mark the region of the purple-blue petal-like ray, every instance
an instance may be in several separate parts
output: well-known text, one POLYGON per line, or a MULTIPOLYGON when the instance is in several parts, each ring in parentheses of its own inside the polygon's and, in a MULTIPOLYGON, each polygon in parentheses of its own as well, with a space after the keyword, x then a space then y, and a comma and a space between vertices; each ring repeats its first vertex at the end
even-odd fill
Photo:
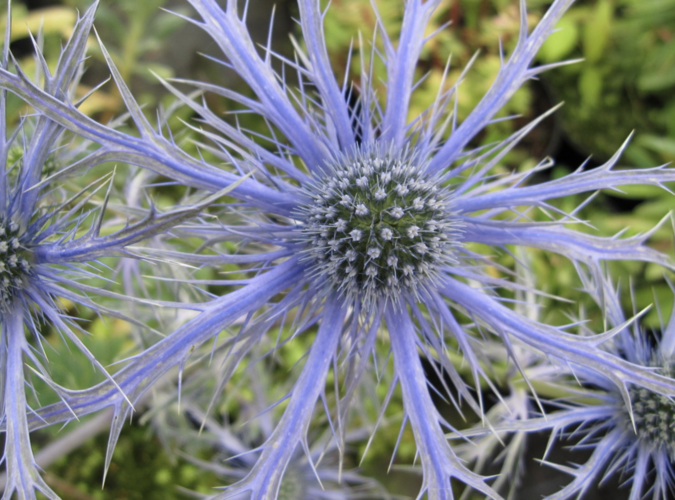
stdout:
MULTIPOLYGON (((106 127, 79 112, 78 110, 47 94, 27 80, 0 68, 0 86, 16 94, 58 124, 86 138, 100 143, 106 153, 110 153, 106 158, 141 166, 182 182, 187 185, 204 189, 211 192, 226 188, 241 178, 235 175, 194 159, 189 156, 165 138, 156 138, 155 142, 150 144, 138 138, 106 127)), ((254 205, 259 205, 266 209, 286 214, 294 204, 293 197, 269 188, 252 179, 247 179, 238 188, 238 196, 254 205)))
POLYGON ((417 350, 417 336, 410 318, 406 312, 396 307, 388 307, 385 312, 385 319, 387 323, 397 377, 402 390, 405 413, 413 431, 424 473, 424 483, 422 492, 426 491, 429 500, 448 500, 453 498, 450 478, 457 478, 466 484, 494 499, 502 498, 485 483, 485 478, 468 470, 455 455, 445 439, 441 424, 443 420, 433 403, 427 387, 428 382, 423 370, 417 350))
MULTIPOLYGON (((45 117, 40 117, 37 121, 24 161, 24 166, 22 170, 24 177, 22 184, 23 189, 20 212, 22 220, 26 225, 31 218, 36 201, 40 194, 38 190, 30 190, 39 180, 42 175, 43 165, 51 153, 55 139, 61 131, 61 126, 45 117)), ((72 35, 69 39, 67 45, 61 53, 54 76, 44 75, 46 82, 46 92, 58 98, 66 98, 73 80, 83 60, 87 41, 93 22, 98 3, 94 3, 77 22, 72 35)))
POLYGON ((24 306, 21 300, 17 300, 11 313, 3 315, 2 326, 2 345, 3 370, 2 379, 4 400, 2 407, 2 420, 5 425, 5 434, 4 457, 8 473, 3 500, 10 500, 15 493, 22 499, 36 499, 35 490, 39 491, 52 500, 58 500, 58 496, 49 488, 40 475, 32 454, 27 418, 28 407, 25 392, 24 364, 23 353, 29 349, 24 332, 24 306))
POLYGON ((224 500, 240 492, 249 491, 251 500, 276 500, 284 472, 300 444, 307 439, 307 432, 316 403, 325 389, 326 378, 334 358, 337 354, 346 314, 346 306, 335 300, 331 305, 324 309, 322 321, 302 371, 292 390, 288 404, 281 419, 268 439, 261 447, 262 452, 251 472, 241 483, 236 484, 217 497, 224 500))
POLYGON ((520 206, 539 206, 548 200, 600 189, 611 189, 633 184, 645 184, 665 187, 664 183, 675 182, 675 173, 670 169, 659 167, 648 169, 630 169, 614 170, 610 168, 599 167, 589 171, 574 173, 556 180, 525 187, 513 187, 490 193, 466 197, 458 207, 463 213, 467 213, 494 208, 508 208, 520 206))
POLYGON ((317 87, 322 98, 327 117, 331 120, 337 136, 340 148, 347 149, 355 143, 355 137, 344 91, 340 89, 333 74, 328 55, 323 30, 323 16, 320 11, 319 0, 300 0, 298 4, 300 12, 300 21, 304 38, 306 42, 306 48, 312 70, 313 82, 317 87))
POLYGON ((394 147, 399 148, 405 146, 409 105, 411 97, 414 75, 420 54, 426 40, 425 29, 431 16, 440 3, 440 0, 409 0, 404 11, 403 21, 397 47, 395 49, 388 37, 384 36, 387 71, 386 102, 385 112, 382 121, 382 135, 379 139, 384 142, 391 142, 394 147))
MULTIPOLYGON (((291 287, 301 279, 303 270, 295 258, 286 261, 267 273, 252 279, 249 285, 216 299, 200 314, 170 335, 146 350, 130 359, 131 363, 112 376, 127 397, 133 401, 149 388, 152 384, 169 370, 175 367, 195 348, 213 337, 237 319, 266 305, 272 297, 291 287)), ((109 382, 104 382, 90 389, 81 391, 63 391, 62 402, 45 407, 35 412, 35 416, 30 419, 31 428, 37 428, 91 413, 106 407, 118 404, 124 399, 109 382)))
MULTIPOLYGON (((571 4, 573 0, 556 0, 531 34, 527 33, 526 9, 525 0, 521 0, 521 31, 516 48, 506 63, 502 65, 495 81, 486 94, 466 119, 451 133, 450 137, 435 154, 427 168, 432 175, 449 168, 479 131, 483 129, 498 111, 502 108, 515 92, 519 88, 530 78, 529 69, 536 54, 562 15, 571 4)), ((459 175, 464 169, 460 166, 452 170, 453 175, 459 175)))
POLYGON ((668 257, 657 251, 644 245, 648 236, 640 235, 629 238, 609 238, 590 235, 564 228, 533 224, 490 221, 467 217, 463 218, 462 237, 465 241, 485 244, 491 246, 516 245, 541 249, 554 252, 577 261, 593 264, 611 260, 638 260, 657 263, 670 268, 674 265, 668 257))
POLYGON ((263 112, 270 121, 279 127, 293 144, 297 153, 303 160, 309 170, 315 172, 322 167, 325 160, 330 157, 332 152, 328 144, 313 133, 307 123, 299 114, 280 85, 270 63, 259 57, 244 23, 238 16, 237 3, 229 1, 225 11, 213 0, 189 0, 192 5, 203 19, 203 23, 195 22, 206 30, 218 44, 238 73, 257 95, 263 105, 263 112))
POLYGON ((530 321, 500 304, 494 299, 475 289, 451 278, 446 278, 447 282, 439 287, 441 294, 464 308, 471 314, 479 318, 501 334, 511 335, 534 348, 572 364, 576 364, 596 370, 608 377, 620 388, 628 382, 660 393, 675 396, 675 381, 669 377, 656 374, 653 370, 638 366, 605 351, 593 348, 593 343, 599 340, 564 333, 554 327, 538 324, 530 321))

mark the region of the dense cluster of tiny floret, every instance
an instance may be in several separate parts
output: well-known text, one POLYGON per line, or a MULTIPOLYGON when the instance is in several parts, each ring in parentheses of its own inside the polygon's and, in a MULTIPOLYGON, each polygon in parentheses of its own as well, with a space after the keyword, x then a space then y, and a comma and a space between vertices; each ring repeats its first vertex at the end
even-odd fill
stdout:
POLYGON ((371 154, 361 153, 350 159, 336 163, 311 189, 312 202, 302 207, 301 213, 306 222, 302 228, 303 240, 307 242, 307 255, 313 262, 314 275, 340 293, 351 298, 360 298, 367 302, 382 298, 398 301, 403 291, 417 295, 421 287, 437 278, 439 265, 454 262, 453 249, 456 243, 458 224, 449 207, 448 192, 426 176, 419 165, 394 154, 371 154))
MULTIPOLYGON (((641 441, 658 449, 665 449, 669 455, 671 460, 675 461, 675 401, 669 397, 654 392, 646 388, 632 387, 629 391, 637 436, 641 441)), ((626 425, 633 429, 629 418, 626 425)))
POLYGON ((0 218, 0 308, 5 309, 9 308, 18 290, 22 288, 25 276, 30 270, 30 263, 26 257, 27 251, 22 245, 19 233, 19 227, 16 223, 0 218))

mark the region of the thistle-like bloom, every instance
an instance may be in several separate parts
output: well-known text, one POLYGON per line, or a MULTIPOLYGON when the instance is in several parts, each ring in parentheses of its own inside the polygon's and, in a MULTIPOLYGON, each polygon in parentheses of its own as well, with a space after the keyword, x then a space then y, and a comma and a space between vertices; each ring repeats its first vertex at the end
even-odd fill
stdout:
MULTIPOLYGON (((656 500, 670 499, 675 491, 675 404, 673 398, 643 387, 630 385, 622 392, 606 378, 586 370, 574 371, 582 384, 593 389, 588 395, 580 391, 579 396, 586 396, 587 405, 570 405, 549 416, 547 425, 534 418, 528 425, 529 429, 552 430, 553 435, 575 429, 571 434, 581 447, 591 447, 594 451, 585 464, 574 466, 555 466, 573 476, 573 481, 550 498, 557 499, 574 498, 591 485, 617 473, 630 485, 630 500, 638 500, 647 496, 656 500)), ((657 373, 670 377, 675 377, 675 314, 662 329, 657 341, 637 324, 626 327, 627 321, 620 304, 617 292, 608 280, 586 278, 586 286, 604 310, 609 325, 622 329, 605 347, 636 365, 650 367, 657 373)))
MULTIPOLYGON (((468 470, 457 458, 445 438, 446 423, 432 402, 419 354, 432 358, 478 414, 483 410, 447 356, 450 349, 461 351, 475 380, 486 378, 475 350, 474 325, 498 335, 509 347, 512 337, 567 363, 593 366, 622 388, 627 383, 675 396, 675 381, 597 347, 607 336, 584 339, 516 313, 501 302, 492 288, 519 289, 505 270, 498 279, 486 272, 495 263, 470 248, 474 242, 498 248, 521 245, 550 251, 595 270, 603 260, 636 259, 670 265, 666 258, 642 245, 649 235, 631 238, 600 238, 564 227, 577 220, 568 213, 546 223, 535 223, 527 215, 528 206, 558 213, 548 199, 639 183, 656 185, 675 180, 675 172, 667 169, 614 170, 618 155, 599 168, 531 186, 524 185, 531 173, 551 165, 545 161, 534 171, 495 177, 492 170, 536 122, 491 147, 471 149, 469 145, 521 85, 546 68, 532 67, 533 57, 572 0, 556 0, 536 28, 528 33, 524 0, 519 40, 484 98, 464 121, 458 124, 451 111, 455 87, 442 91, 427 112, 408 124, 410 97, 415 88, 415 67, 426 40, 425 27, 441 0, 408 0, 397 44, 382 31, 387 94, 378 101, 370 67, 364 67, 358 85, 337 84, 328 61, 318 0, 299 0, 300 21, 306 49, 298 49, 296 61, 280 58, 285 73, 276 73, 270 61, 276 56, 269 46, 258 53, 234 0, 223 9, 213 0, 189 0, 201 19, 191 21, 207 31, 254 94, 252 98, 205 82, 181 82, 232 100, 271 124, 267 135, 237 127, 166 82, 167 86, 205 121, 202 150, 234 167, 228 171, 192 157, 147 121, 108 57, 112 73, 140 134, 140 139, 105 127, 78 113, 63 97, 45 93, 21 75, 0 70, 0 85, 16 93, 55 122, 99 144, 99 156, 134 163, 189 186, 214 191, 241 180, 242 173, 252 173, 230 193, 235 199, 222 223, 182 229, 204 238, 210 253, 155 252, 156 256, 179 259, 200 265, 231 264, 248 266, 246 278, 217 283, 240 288, 199 306, 200 315, 134 358, 113 379, 132 402, 173 366, 181 366, 196 347, 241 317, 247 319, 231 340, 228 375, 265 335, 277 336, 278 322, 293 318, 289 342, 317 331, 282 415, 248 475, 217 498, 247 495, 255 499, 275 499, 285 471, 304 442, 318 400, 323 401, 339 444, 359 381, 367 374, 379 335, 390 341, 395 376, 390 395, 399 385, 404 403, 404 422, 412 427, 424 475, 423 490, 432 500, 452 498, 452 477, 493 498, 500 498, 482 477, 468 470), (331 410, 327 403, 325 382, 334 367, 336 380, 344 380, 331 410), (288 71, 298 76, 294 87, 283 78, 288 71), (358 95, 359 106, 349 107, 349 97, 358 95)), ((115 436, 131 407, 110 381, 89 390, 64 396, 65 402, 39 410, 33 425, 61 421, 111 405, 116 406, 115 436)))
MULTIPOLYGON (((580 497, 587 489, 617 474, 630 489, 630 500, 639 500, 647 497, 657 500, 667 500, 675 491, 675 471, 673 467, 675 456, 675 403, 672 398, 655 391, 635 385, 620 389, 613 381, 594 370, 581 366, 559 366, 557 370, 539 371, 537 381, 551 384, 557 388, 558 398, 549 404, 559 409, 538 417, 532 409, 524 415, 502 413, 499 419, 491 420, 492 426, 463 432, 463 437, 483 435, 485 440, 498 435, 503 437, 515 432, 520 436, 532 432, 550 432, 548 450, 558 439, 571 443, 572 449, 584 449, 593 451, 584 464, 568 465, 544 462, 572 476, 573 480, 563 488, 545 498, 552 500, 562 500, 580 497)), ((648 367, 665 376, 675 376, 675 315, 663 329, 657 342, 648 332, 642 330, 635 320, 628 321, 623 312, 617 292, 608 280, 601 275, 595 277, 585 276, 585 286, 601 307, 609 324, 615 328, 616 336, 604 345, 606 349, 638 366, 648 367)))
MULTIPOLYGON (((67 303, 90 309, 99 315, 121 318, 146 330, 146 325, 125 315, 124 308, 114 309, 108 303, 133 300, 92 282, 101 279, 109 269, 99 260, 105 257, 136 257, 126 248, 143 240, 163 233, 169 228, 198 213, 204 205, 178 209, 161 215, 145 209, 142 221, 124 227, 125 219, 111 218, 107 206, 112 194, 112 172, 87 185, 79 185, 70 179, 74 173, 82 174, 107 159, 89 151, 90 142, 77 140, 68 130, 39 113, 22 118, 14 130, 6 117, 7 92, 0 92, 0 238, 0 326, 2 334, 0 345, 0 417, 5 430, 4 455, 7 477, 3 498, 35 499, 38 491, 50 499, 59 498, 42 479, 34 462, 29 435, 28 414, 34 415, 27 396, 26 370, 30 369, 62 396, 69 392, 51 380, 48 352, 42 337, 52 329, 77 348, 116 386, 112 378, 88 350, 80 337, 85 331, 62 310, 62 304, 67 303)), ((90 8, 78 21, 52 75, 45 61, 40 57, 37 43, 39 73, 36 79, 44 82, 43 93, 69 100, 82 73, 81 65, 95 10, 90 8)), ((4 71, 10 66, 8 21, 1 64, 4 71)))

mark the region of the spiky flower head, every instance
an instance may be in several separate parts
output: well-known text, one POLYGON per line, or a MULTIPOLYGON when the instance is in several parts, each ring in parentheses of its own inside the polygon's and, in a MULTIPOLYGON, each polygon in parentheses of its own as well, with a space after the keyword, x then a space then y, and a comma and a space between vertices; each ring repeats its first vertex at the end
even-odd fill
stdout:
MULTIPOLYGON (((633 383, 621 384, 588 367, 556 365, 544 366, 534 358, 532 367, 523 367, 523 374, 555 388, 546 405, 547 410, 542 416, 543 406, 538 409, 530 405, 529 410, 518 415, 504 410, 495 413, 496 418, 489 421, 489 425, 461 431, 462 439, 480 437, 480 441, 494 442, 497 434, 503 444, 511 436, 523 436, 530 433, 549 434, 547 454, 562 440, 566 448, 587 450, 591 455, 579 465, 562 465, 545 456, 544 463, 573 477, 568 484, 545 498, 552 500, 566 500, 580 497, 590 488, 618 475, 623 487, 629 488, 629 499, 649 498, 660 500, 670 499, 675 487, 674 479, 675 423, 673 417, 675 406, 673 398, 657 388, 648 388, 633 383)), ((614 328, 612 337, 603 344, 608 351, 637 367, 647 367, 671 381, 675 364, 675 315, 659 334, 653 334, 641 328, 637 317, 627 319, 622 309, 617 291, 611 281, 601 274, 589 275, 583 274, 585 288, 601 307, 607 322, 614 328)), ((475 451, 465 445, 463 456, 476 460, 475 451)), ((522 440, 513 440, 507 447, 522 446, 522 440)), ((546 388, 538 396, 544 401, 546 388)), ((499 444, 495 453, 504 454, 499 444)), ((514 474, 515 488, 520 478, 514 474)), ((590 337, 593 333, 586 331, 585 335, 590 337)))
MULTIPOLYGON (((652 448, 654 452, 666 454, 670 457, 671 462, 675 461, 675 402, 672 398, 644 388, 631 386, 628 391, 631 404, 629 409, 622 400, 621 407, 624 413, 625 426, 636 434, 636 439, 642 443, 645 447, 652 448)), ((672 379, 675 374, 675 359, 662 359, 657 363, 649 363, 645 365, 658 367, 657 373, 672 379)))
MULTIPOLYGON (((630 498, 640 499, 648 496, 656 500, 665 500, 671 497, 675 487, 673 480, 675 476, 675 422, 673 418, 675 407, 673 397, 654 389, 631 384, 623 391, 610 381, 596 374, 575 370, 580 382, 592 390, 587 394, 580 390, 574 396, 586 399, 587 405, 568 404, 566 408, 548 415, 549 424, 545 424, 542 419, 534 419, 526 425, 531 430, 552 430, 552 434, 559 434, 564 430, 570 430, 570 439, 581 440, 579 446, 589 447, 587 436, 593 436, 591 457, 578 467, 555 466, 572 476, 574 480, 550 498, 561 499, 575 498, 592 485, 611 475, 617 474, 626 479, 626 487, 630 487, 630 498)), ((651 368, 664 377, 672 378, 675 361, 672 348, 675 337, 675 319, 671 319, 656 345, 648 339, 652 336, 636 325, 623 328, 610 348, 619 355, 637 365, 651 368)), ((620 311, 616 295, 608 300, 614 303, 613 312, 620 311)), ((624 319, 619 327, 626 324, 624 317, 615 315, 614 320, 624 319)))
MULTIPOLYGON (((269 124, 269 133, 252 132, 226 119, 169 82, 162 82, 209 126, 194 130, 203 136, 201 146, 213 162, 186 154, 163 128, 150 125, 105 49, 101 49, 141 139, 90 121, 61 98, 47 94, 19 75, 0 69, 0 85, 11 90, 56 122, 101 145, 99 155, 128 161, 189 186, 214 192, 238 182, 220 222, 204 221, 181 230, 204 240, 203 253, 153 252, 199 265, 245 265, 242 279, 208 281, 234 290, 193 307, 201 314, 137 356, 113 378, 132 402, 174 366, 182 366, 197 346, 213 338, 239 318, 247 318, 231 338, 230 375, 267 335, 289 342, 311 334, 312 342, 277 425, 268 437, 248 475, 217 498, 245 495, 271 500, 281 491, 283 475, 304 443, 318 400, 323 403, 339 443, 358 384, 369 372, 369 359, 378 357, 376 339, 388 339, 393 361, 393 393, 398 383, 403 400, 405 419, 413 431, 424 476, 422 490, 431 500, 452 498, 453 477, 489 497, 500 498, 484 477, 469 471, 450 448, 444 432, 450 427, 434 405, 419 354, 432 358, 472 409, 482 415, 482 405, 449 358, 451 348, 461 352, 475 385, 488 377, 475 351, 477 330, 494 333, 509 347, 514 339, 572 365, 591 366, 614 379, 668 395, 675 395, 675 382, 602 349, 597 344, 570 335, 564 328, 547 325, 511 309, 495 291, 523 289, 503 267, 497 277, 492 256, 474 252, 475 243, 497 250, 525 246, 559 254, 581 268, 600 269, 605 260, 636 259, 673 267, 667 258, 643 245, 649 234, 628 238, 602 238, 569 228, 576 215, 563 213, 549 202, 553 198, 640 183, 658 185, 675 180, 675 172, 667 169, 615 170, 618 154, 599 168, 528 186, 532 174, 552 165, 547 159, 531 171, 494 175, 502 159, 537 123, 530 124, 499 143, 473 150, 471 144, 520 86, 546 69, 532 66, 536 53, 572 0, 557 0, 530 33, 524 0, 521 4, 521 33, 488 92, 467 118, 458 124, 452 106, 457 87, 440 90, 437 100, 413 124, 408 122, 418 60, 426 42, 427 25, 442 0, 407 1, 397 44, 381 29, 386 91, 381 99, 372 80, 374 68, 364 66, 358 85, 338 84, 329 63, 323 30, 324 13, 319 0, 299 0, 300 22, 305 44, 294 61, 279 56, 284 69, 278 74, 270 61, 276 56, 269 46, 259 53, 235 0, 222 7, 214 0, 189 0, 199 18, 190 20, 208 33, 252 91, 253 97, 205 82, 178 82, 234 101, 269 124), (332 408, 326 402, 326 382, 333 367, 340 395, 332 408), (541 208, 551 220, 538 223, 532 213, 541 208), (348 106, 349 97, 358 94, 358 106, 348 106), (284 77, 292 71, 297 77, 293 86, 284 77)), ((116 410, 115 433, 131 409, 110 381, 37 411, 34 426, 65 420, 114 404, 116 410)))
POLYGON ((6 313, 11 309, 14 298, 22 289, 27 274, 30 274, 31 268, 29 261, 31 254, 30 250, 22 240, 24 239, 19 230, 19 226, 13 221, 0 218, 0 263, 0 309, 6 313))
MULTIPOLYGON (((32 413, 25 372, 29 368, 64 400, 72 391, 53 380, 45 337, 50 331, 57 332, 97 368, 125 401, 126 397, 101 363, 87 348, 81 337, 86 332, 62 307, 67 304, 91 310, 96 314, 122 319, 144 331, 151 330, 138 319, 126 314, 129 305, 139 302, 134 297, 121 294, 97 281, 110 269, 101 259, 126 257, 136 261, 140 259, 129 250, 130 246, 162 234, 168 229, 200 212, 204 204, 178 208, 163 214, 138 206, 135 215, 142 215, 141 220, 130 224, 124 216, 111 215, 108 205, 115 197, 114 172, 108 171, 97 178, 91 170, 109 159, 98 154, 90 141, 77 136, 45 115, 35 111, 14 120, 8 110, 7 90, 0 92, 0 330, 0 417, 5 433, 3 458, 7 476, 3 498, 35 499, 37 492, 53 500, 59 498, 40 476, 33 457, 29 432, 28 415, 32 413)), ((94 5, 78 19, 53 74, 35 43, 38 72, 35 79, 41 83, 44 95, 74 101, 95 11, 94 5)), ((0 71, 20 70, 9 54, 11 21, 7 23, 0 63, 0 71)), ((8 4, 7 20, 11 12, 8 4)))
POLYGON ((442 266, 457 263, 453 249, 458 244, 461 222, 452 214, 450 193, 437 178, 427 176, 421 159, 407 151, 377 146, 365 152, 356 146, 351 155, 343 155, 325 166, 325 171, 305 188, 311 201, 298 209, 296 217, 304 222, 299 230, 310 273, 319 281, 317 288, 324 288, 350 300, 362 302, 365 311, 375 306, 380 298, 401 304, 403 296, 419 299, 419 292, 439 280, 442 266))

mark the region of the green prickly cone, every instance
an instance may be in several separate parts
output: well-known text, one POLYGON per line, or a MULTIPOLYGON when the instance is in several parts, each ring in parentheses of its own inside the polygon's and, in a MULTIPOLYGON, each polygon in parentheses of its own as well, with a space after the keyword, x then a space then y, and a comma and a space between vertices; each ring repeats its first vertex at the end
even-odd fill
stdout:
POLYGON ((312 201, 301 208, 300 212, 306 223, 301 229, 307 258, 313 262, 312 271, 315 277, 347 297, 361 299, 367 304, 382 298, 398 302, 402 292, 416 296, 422 287, 437 277, 437 270, 440 265, 455 262, 454 254, 459 226, 449 207, 449 193, 426 175, 420 165, 406 158, 407 154, 395 155, 389 152, 375 151, 374 153, 360 152, 353 157, 330 165, 330 172, 313 185, 309 191, 312 201))
POLYGON ((13 299, 18 291, 23 287, 25 276, 32 269, 29 260, 29 251, 22 245, 19 226, 11 220, 10 221, 0 218, 0 308, 5 309, 10 308, 13 299))
MULTIPOLYGON (((630 387, 628 391, 630 396, 634 423, 638 439, 656 448, 662 448, 666 450, 671 460, 675 461, 675 401, 671 398, 642 387, 630 387)), ((662 359, 656 358, 649 364, 661 367, 658 373, 670 377, 674 376, 673 367, 669 359, 662 359)), ((633 433, 633 425, 627 414, 626 425, 633 433)))

